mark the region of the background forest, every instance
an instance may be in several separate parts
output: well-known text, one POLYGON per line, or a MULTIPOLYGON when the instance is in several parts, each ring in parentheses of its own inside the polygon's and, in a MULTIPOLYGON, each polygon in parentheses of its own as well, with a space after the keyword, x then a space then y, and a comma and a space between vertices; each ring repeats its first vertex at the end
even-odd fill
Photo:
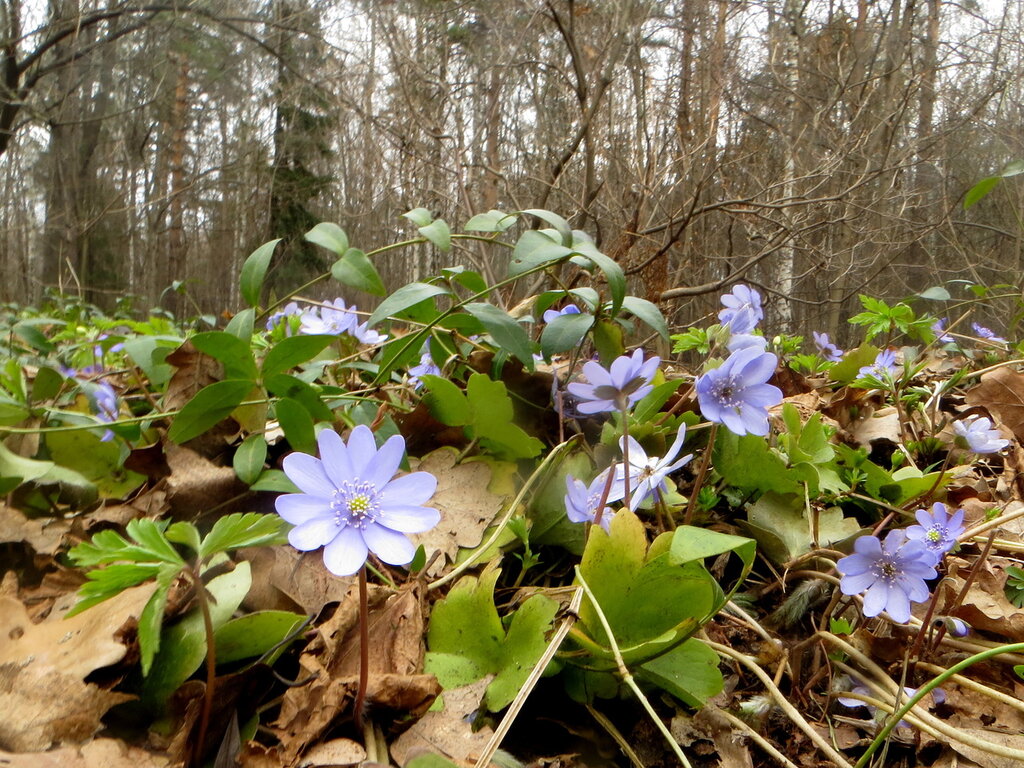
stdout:
MULTIPOLYGON (((719 288, 738 278, 765 292, 769 328, 838 330, 862 291, 883 297, 906 295, 955 277, 990 284, 1019 281, 1024 265, 1020 227, 1024 187, 1005 183, 967 212, 961 204, 968 188, 1024 156, 1024 3, 917 0, 534 0, 444 2, 437 0, 229 0, 156 3, 85 0, 4 0, 0 5, 2 85, 0 109, 0 299, 35 304, 58 289, 108 308, 132 295, 140 308, 159 304, 181 314, 235 308, 240 265, 252 248, 273 237, 291 238, 269 279, 281 295, 329 265, 300 235, 320 220, 338 222, 361 248, 401 239, 402 213, 422 205, 458 227, 476 212, 537 207, 560 211, 627 270, 635 294, 656 301, 679 324, 716 312, 719 288), (192 301, 167 289, 180 280, 192 301)), ((445 266, 427 245, 378 262, 389 290, 445 266)), ((493 283, 506 265, 490 263, 470 243, 443 259, 475 268, 493 283)), ((1006 317, 988 320, 1004 332, 1006 317)))

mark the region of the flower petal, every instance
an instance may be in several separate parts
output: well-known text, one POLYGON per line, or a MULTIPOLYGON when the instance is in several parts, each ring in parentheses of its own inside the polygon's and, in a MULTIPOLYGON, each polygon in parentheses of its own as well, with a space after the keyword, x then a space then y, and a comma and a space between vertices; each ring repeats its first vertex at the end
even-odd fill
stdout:
POLYGON ((845 595, 855 595, 864 592, 871 587, 877 578, 876 574, 869 571, 865 571, 857 574, 847 574, 842 577, 840 584, 841 592, 845 595))
POLYGON ((323 557, 325 565, 329 571, 339 576, 348 576, 354 574, 365 564, 368 553, 368 549, 361 532, 357 529, 350 527, 345 527, 332 542, 325 547, 323 557))
POLYGON ((336 538, 343 529, 332 516, 311 519, 297 526, 288 532, 288 540, 292 546, 301 551, 312 551, 328 544, 336 538))
POLYGON ((348 449, 353 471, 353 476, 365 480, 368 472, 368 467, 377 455, 377 446, 371 430, 366 425, 358 425, 351 432, 348 442, 348 449))
POLYGON ((331 498, 337 488, 331 481, 326 473, 322 461, 310 455, 296 452, 286 456, 283 462, 283 469, 288 478, 304 493, 325 498, 331 498))
POLYGON ((908 622, 911 616, 910 600, 908 596, 902 589, 898 582, 891 584, 888 588, 888 597, 885 608, 892 619, 898 623, 904 623, 908 622))
POLYGON ((887 584, 883 580, 878 580, 865 592, 863 610, 865 616, 870 617, 876 616, 886 608, 889 597, 889 592, 887 584))
POLYGON ((370 550, 384 562, 393 565, 404 565, 410 562, 414 556, 416 547, 406 536, 398 532, 377 524, 372 524, 363 529, 363 538, 370 550))
POLYGON ((392 479, 382 489, 378 498, 383 506, 396 505, 420 505, 426 502, 435 494, 437 486, 437 479, 428 472, 415 472, 392 479))
POLYGON ((361 475, 361 479, 372 483, 379 489, 383 489, 392 479, 398 470, 405 452, 405 439, 400 435, 392 435, 376 453, 375 459, 368 463, 361 475))
POLYGON ((404 533, 417 533, 426 531, 437 525, 440 520, 440 512, 434 508, 408 504, 409 505, 393 504, 381 509, 377 516, 377 522, 392 530, 404 533))
POLYGON ((354 476, 354 472, 347 448, 341 437, 333 429, 323 429, 316 438, 324 470, 335 488, 341 487, 344 482, 351 481, 354 476))
POLYGON ((285 494, 277 497, 275 504, 276 511, 285 521, 294 525, 299 525, 317 517, 333 517, 329 505, 329 501, 323 498, 306 494, 285 494))

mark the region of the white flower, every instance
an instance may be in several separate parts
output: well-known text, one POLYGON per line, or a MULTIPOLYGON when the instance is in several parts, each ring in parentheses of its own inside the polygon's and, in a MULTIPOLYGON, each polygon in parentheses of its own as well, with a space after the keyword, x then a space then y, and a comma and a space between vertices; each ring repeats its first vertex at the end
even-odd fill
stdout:
MULTIPOLYGON (((681 425, 675 440, 665 457, 648 457, 641 445, 631 436, 628 439, 628 456, 630 487, 630 509, 634 511, 649 497, 653 496, 655 501, 659 500, 663 492, 667 491, 666 477, 686 464, 693 458, 691 453, 676 461, 673 461, 680 451, 685 437, 685 425, 681 425)), ((622 464, 616 467, 616 493, 620 490, 619 484, 624 485, 625 473, 622 464)), ((626 439, 620 437, 620 447, 625 455, 626 439)))

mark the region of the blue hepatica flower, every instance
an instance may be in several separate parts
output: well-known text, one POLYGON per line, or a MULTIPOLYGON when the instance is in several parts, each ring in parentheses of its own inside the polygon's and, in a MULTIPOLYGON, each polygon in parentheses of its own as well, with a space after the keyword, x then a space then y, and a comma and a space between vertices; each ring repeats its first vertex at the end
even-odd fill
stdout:
POLYGON ((908 539, 904 530, 891 530, 883 542, 874 536, 862 536, 854 542, 855 554, 839 559, 837 567, 841 574, 840 589, 844 595, 864 594, 863 614, 871 618, 885 610, 896 623, 906 623, 911 617, 910 602, 923 602, 929 598, 929 590, 925 580, 936 577, 934 556, 922 541, 908 539))
MULTIPOLYGON (((89 397, 98 419, 103 422, 110 423, 117 421, 119 417, 119 405, 116 392, 108 382, 99 382, 93 387, 89 397)), ((114 432, 108 428, 100 440, 107 442, 114 438, 114 432)))
POLYGON ((886 349, 879 352, 874 362, 870 365, 861 367, 858 372, 858 378, 868 378, 883 382, 889 380, 894 376, 896 369, 896 356, 894 351, 886 349))
POLYGON ((965 511, 959 508, 951 517, 944 503, 937 502, 932 505, 931 513, 921 508, 914 514, 919 524, 910 526, 906 530, 907 538, 912 541, 920 541, 934 558, 934 564, 938 564, 946 553, 956 545, 959 537, 965 530, 964 519, 965 511))
POLYGON ((731 353, 742 349, 751 348, 755 348, 761 352, 766 352, 768 341, 766 337, 754 334, 734 334, 729 339, 727 343, 727 347, 731 353))
POLYGON ((580 401, 576 409, 582 414, 592 414, 622 410, 633 405, 649 393, 653 388, 648 382, 654 377, 661 358, 654 357, 644 360, 643 351, 637 348, 632 356, 623 355, 614 360, 609 369, 603 368, 599 363, 591 361, 584 364, 583 371, 588 383, 576 382, 567 385, 567 391, 580 401))
POLYGON ((944 317, 936 320, 932 325, 931 328, 936 337, 936 341, 944 344, 953 342, 954 338, 946 330, 948 319, 944 317))
POLYGON ((543 321, 546 323, 550 323, 556 318, 560 316, 572 314, 580 314, 581 311, 577 305, 571 303, 559 310, 550 309, 545 311, 543 315, 543 321))
POLYGON ((979 339, 990 341, 996 343, 1006 343, 1006 339, 997 335, 990 329, 975 322, 972 324, 972 328, 979 339))
POLYGON ((720 324, 729 326, 730 330, 733 334, 749 334, 763 318, 763 312, 760 294, 755 290, 743 284, 736 284, 731 292, 721 296, 720 300, 724 307, 718 314, 720 324))
POLYGON ((711 421, 724 424, 733 433, 740 435, 749 433, 763 436, 768 434, 769 428, 767 408, 779 404, 782 400, 782 392, 776 387, 767 383, 775 371, 778 361, 774 354, 762 352, 755 347, 749 347, 733 353, 721 366, 702 375, 696 382, 696 388, 700 410, 704 417, 711 421))
POLYGON ((291 326, 286 319, 292 316, 303 316, 303 311, 295 301, 288 303, 280 310, 272 314, 268 319, 266 323, 266 330, 271 331, 283 322, 287 323, 285 333, 290 336, 292 332, 291 326))
POLYGON ((408 369, 409 381, 413 385, 415 389, 419 389, 424 385, 419 377, 423 375, 441 375, 441 369, 433 361, 429 348, 429 340, 421 347, 421 356, 418 364, 408 369))
POLYGON ((435 526, 441 518, 437 509, 423 506, 435 493, 438 480, 428 472, 416 472, 395 478, 405 450, 405 440, 399 435, 391 436, 378 451, 371 429, 362 425, 353 429, 347 444, 332 430, 323 430, 317 438, 321 459, 298 452, 290 454, 284 459, 283 467, 286 475, 303 493, 280 495, 276 501, 277 513, 294 527, 288 534, 289 541, 297 550, 310 551, 324 547, 324 563, 331 572, 340 576, 353 575, 363 566, 370 551, 387 564, 404 565, 411 561, 416 547, 404 534, 424 532, 435 526))
MULTIPOLYGON (((675 461, 681 449, 685 436, 685 425, 681 425, 675 439, 667 454, 663 457, 648 457, 641 445, 631 436, 627 438, 620 438, 620 448, 625 454, 625 444, 628 440, 629 471, 631 495, 630 508, 635 511, 647 498, 652 497, 656 503, 667 490, 666 477, 686 464, 693 458, 691 453, 675 461)), ((620 492, 624 492, 624 468, 620 464, 617 468, 616 484, 620 492)))
POLYGON ((831 362, 837 362, 841 360, 843 356, 843 351, 839 349, 836 345, 832 343, 827 333, 812 332, 813 340, 818 352, 819 356, 826 361, 831 362))
POLYGON ((300 332, 304 334, 317 335, 339 335, 343 333, 351 333, 359 319, 352 308, 347 307, 343 299, 338 298, 326 306, 312 308, 302 313, 300 332))
MULTIPOLYGON (((569 475, 565 477, 567 492, 564 501, 568 519, 575 523, 592 523, 595 519, 598 506, 608 480, 609 470, 605 470, 597 475, 588 487, 584 482, 569 475)), ((613 481, 606 503, 620 501, 624 494, 622 484, 613 481)), ((601 524, 605 531, 609 531, 610 521, 614 514, 611 508, 606 506, 602 515, 601 524)))
MULTIPOLYGON (((851 708, 866 707, 873 717, 884 719, 890 714, 885 711, 879 712, 878 708, 857 698, 840 696, 836 699, 843 705, 851 708)), ((878 695, 862 682, 856 681, 849 692, 877 699, 878 695)), ((934 705, 940 705, 946 701, 946 694, 941 688, 935 688, 929 694, 934 705)), ((901 700, 901 704, 916 694, 918 689, 908 686, 903 686, 904 696, 901 700)), ((911 728, 911 724, 904 720, 900 720, 896 727, 911 728)))
POLYGON ((1010 441, 1002 437, 1001 433, 994 428, 989 418, 973 415, 953 423, 953 428, 957 438, 957 444, 977 454, 997 453, 1007 447, 1010 441))

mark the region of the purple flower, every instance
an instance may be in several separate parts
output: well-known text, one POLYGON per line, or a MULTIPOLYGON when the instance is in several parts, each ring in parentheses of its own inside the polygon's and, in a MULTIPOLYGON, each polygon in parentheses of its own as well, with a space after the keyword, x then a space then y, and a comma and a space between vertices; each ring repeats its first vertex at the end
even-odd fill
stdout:
POLYGON ((362 567, 371 551, 386 564, 403 565, 411 562, 416 546, 403 534, 427 531, 439 522, 440 514, 436 509, 423 506, 435 493, 438 480, 428 472, 416 472, 395 478, 405 450, 405 439, 399 435, 391 436, 378 451, 371 429, 362 425, 353 428, 347 446, 337 433, 329 429, 322 430, 317 438, 321 459, 298 452, 290 454, 283 460, 285 475, 303 492, 279 496, 276 501, 277 513, 295 527, 288 534, 289 542, 298 550, 311 551, 324 546, 324 564, 333 573, 342 577, 354 574, 362 567))
POLYGON ((938 564, 944 555, 956 545, 958 538, 965 530, 963 509, 958 509, 951 517, 944 503, 937 502, 932 505, 931 513, 921 508, 914 514, 919 524, 906 528, 907 539, 922 542, 934 559, 934 564, 938 564))
POLYGON ((766 337, 760 335, 750 334, 737 334, 731 336, 727 343, 727 347, 731 353, 748 348, 755 348, 760 352, 766 352, 768 341, 766 337))
MULTIPOLYGON (((567 516, 570 521, 576 523, 585 523, 594 521, 599 503, 608 479, 609 470, 605 470, 597 475, 588 487, 584 482, 569 475, 565 477, 567 493, 564 499, 567 516)), ((621 484, 613 483, 605 503, 620 501, 623 497, 623 490, 621 484)), ((601 524, 605 531, 609 531, 610 522, 615 512, 606 506, 602 515, 601 524)))
POLYGON ((728 325, 733 334, 749 334, 763 317, 763 312, 760 294, 755 290, 743 284, 738 284, 733 287, 732 292, 722 295, 720 300, 724 307, 718 314, 719 320, 722 325, 728 325))
POLYGON ((746 348, 732 354, 721 366, 702 375, 695 383, 700 409, 704 417, 711 421, 724 424, 733 433, 740 435, 748 433, 763 436, 768 434, 769 429, 767 408, 779 404, 782 400, 782 392, 776 387, 766 383, 773 374, 778 362, 775 355, 761 352, 755 348, 746 348))
POLYGON ((330 335, 339 335, 343 333, 351 333, 358 320, 353 308, 347 308, 343 299, 338 298, 326 306, 318 307, 308 310, 301 315, 300 333, 315 335, 321 334, 330 335))
POLYGON ((829 362, 837 362, 841 360, 843 356, 843 352, 836 345, 832 343, 827 333, 812 332, 813 340, 820 357, 829 362))
MULTIPOLYGON (((99 382, 94 385, 89 396, 97 417, 101 422, 110 423, 117 421, 119 417, 119 405, 116 392, 108 382, 99 382)), ((114 432, 108 428, 100 440, 107 442, 114 438, 114 432)))
MULTIPOLYGON (((877 707, 855 698, 839 696, 837 700, 843 705, 851 708, 866 707, 874 718, 879 712, 877 707)), ((855 680, 850 692, 869 697, 878 698, 877 694, 862 682, 855 680)), ((942 689, 937 688, 929 692, 934 705, 941 705, 946 699, 946 694, 942 689)), ((901 701, 901 705, 917 693, 917 689, 909 686, 903 686, 904 696, 901 701)), ((900 720, 896 727, 911 728, 911 724, 904 720, 900 720)), ((888 716, 889 712, 881 712, 883 718, 888 716)))
POLYGON ((959 445, 977 454, 997 453, 1007 447, 1010 441, 1002 437, 1001 433, 994 428, 989 418, 973 415, 953 423, 953 428, 959 445))
POLYGON ((975 322, 972 324, 972 328, 978 338, 993 342, 1006 343, 1006 339, 997 335, 990 329, 975 322))
POLYGON ((932 324, 931 329, 936 337, 936 341, 943 343, 950 343, 954 341, 954 338, 946 330, 946 326, 948 321, 947 317, 938 319, 932 324))
MULTIPOLYGON (((661 494, 667 491, 666 477, 686 464, 693 458, 692 453, 674 461, 681 449, 685 436, 685 425, 681 425, 675 439, 667 454, 663 457, 648 457, 644 449, 632 436, 628 437, 629 450, 628 456, 631 499, 630 508, 635 511, 649 496, 656 501, 660 500, 661 494)), ((617 468, 616 483, 624 493, 624 468, 621 464, 617 468)), ((626 438, 620 438, 620 448, 625 453, 626 438)))
MULTIPOLYGON (((272 314, 268 319, 266 323, 266 330, 271 331, 288 318, 292 316, 302 316, 303 312, 297 303, 293 301, 288 303, 280 310, 272 314)), ((291 335, 291 325, 286 323, 286 335, 291 335)))
POLYGON ((550 309, 545 311, 543 315, 543 319, 545 323, 550 323, 556 318, 560 316, 572 314, 580 314, 581 311, 577 305, 571 303, 559 310, 550 309))
POLYGON ((647 383, 653 378, 661 359, 655 356, 645 361, 642 350, 636 349, 632 356, 623 355, 614 360, 607 370, 598 363, 591 361, 584 364, 583 371, 588 383, 576 382, 567 385, 568 392, 581 401, 576 409, 583 414, 592 414, 622 410, 634 404, 648 394, 654 388, 647 383))
POLYGON ((936 577, 933 555, 921 541, 909 540, 903 530, 891 530, 883 543, 876 536, 862 536, 854 542, 855 554, 839 559, 837 566, 842 575, 839 588, 846 595, 864 594, 864 616, 873 617, 885 610, 896 623, 906 623, 911 617, 910 603, 928 600, 929 590, 925 580, 936 577))
POLYGON ((965 637, 971 633, 971 626, 965 621, 959 618, 950 616, 943 616, 935 619, 933 623, 937 626, 941 625, 945 627, 947 632, 954 637, 965 637))
POLYGON ((383 343, 389 336, 368 328, 368 321, 360 324, 357 321, 353 323, 352 328, 348 331, 356 340, 365 345, 371 346, 383 343))
POLYGON ((423 385, 419 377, 423 375, 441 375, 441 369, 434 363, 429 350, 429 340, 423 345, 419 364, 408 369, 409 383, 413 384, 415 389, 420 389, 423 385))
POLYGON ((858 372, 858 378, 868 378, 883 382, 892 378, 896 369, 896 360, 895 351, 886 349, 879 352, 875 360, 871 365, 860 368, 858 372))

